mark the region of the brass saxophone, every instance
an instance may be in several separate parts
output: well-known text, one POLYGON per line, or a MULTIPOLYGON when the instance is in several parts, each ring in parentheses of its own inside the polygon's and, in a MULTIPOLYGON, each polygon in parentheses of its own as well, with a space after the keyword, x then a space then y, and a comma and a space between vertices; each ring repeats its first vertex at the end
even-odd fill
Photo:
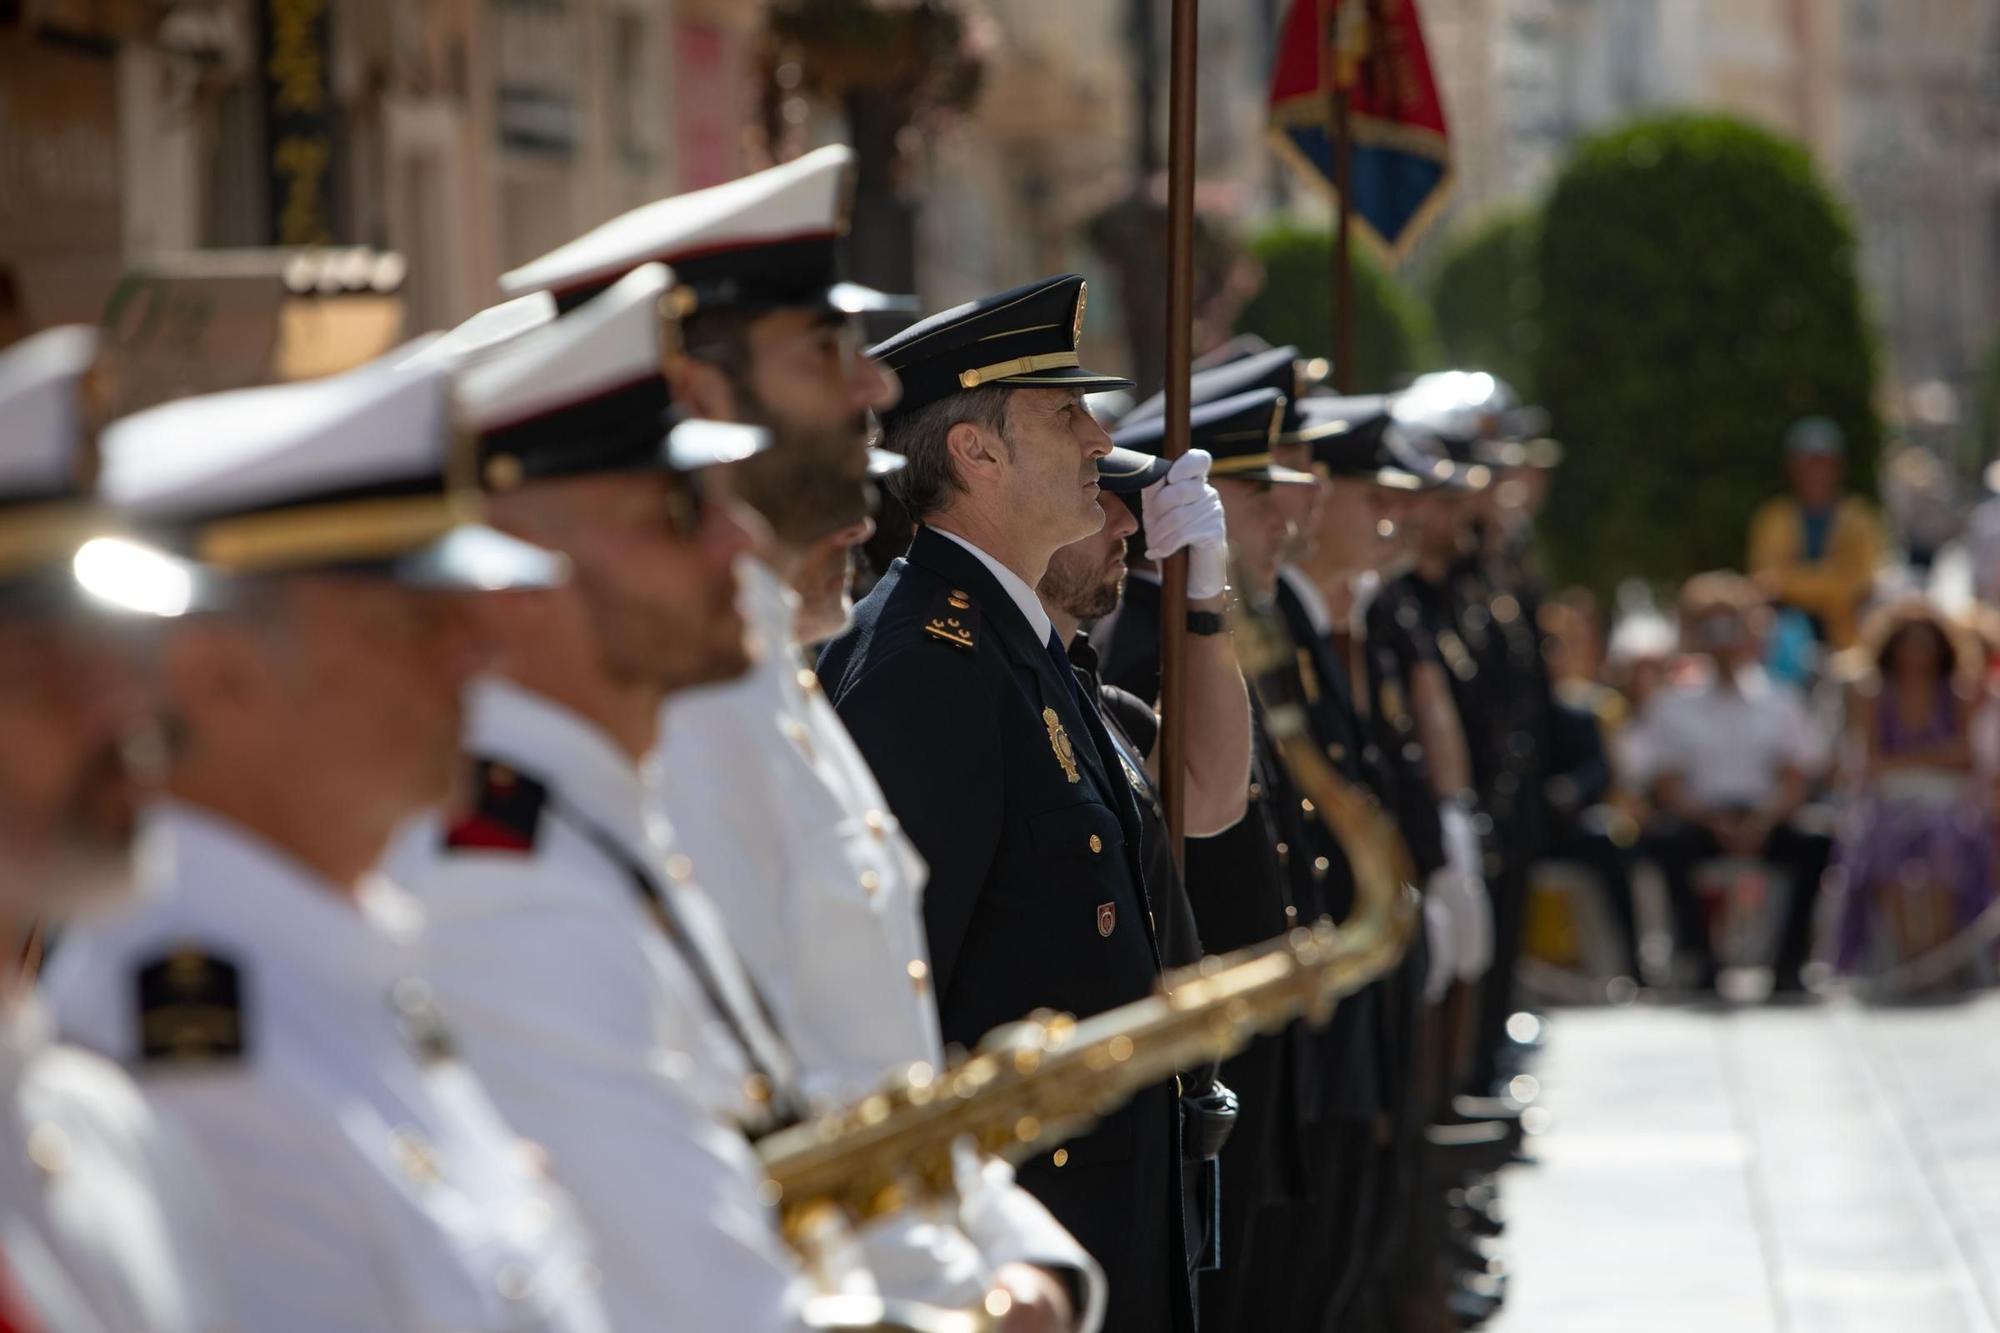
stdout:
POLYGON ((915 1063, 864 1100, 768 1137, 757 1145, 768 1178, 764 1198, 778 1208, 787 1238, 809 1255, 820 1237, 952 1192, 954 1147, 963 1143, 1015 1162, 1074 1136, 1140 1091, 1185 1069, 1227 1057, 1301 1016, 1324 1024, 1340 999, 1396 966, 1418 920, 1414 873, 1400 835, 1372 798, 1341 779, 1318 750, 1290 675, 1281 669, 1291 652, 1267 610, 1239 611, 1233 625, 1238 651, 1265 707, 1266 724, 1301 792, 1338 837, 1352 866, 1357 892, 1353 914, 1337 926, 1325 921, 1166 975, 1160 993, 1084 1019, 1044 1011, 989 1033, 974 1053, 943 1070, 915 1063))

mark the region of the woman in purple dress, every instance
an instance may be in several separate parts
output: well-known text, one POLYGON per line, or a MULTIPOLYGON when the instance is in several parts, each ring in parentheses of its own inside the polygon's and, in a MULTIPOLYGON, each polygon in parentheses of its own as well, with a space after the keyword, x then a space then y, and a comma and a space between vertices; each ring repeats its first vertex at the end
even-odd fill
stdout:
POLYGON ((1855 650, 1860 676, 1850 710, 1850 737, 1860 776, 1859 795, 1842 824, 1830 883, 1837 904, 1831 961, 1844 975, 1872 971, 1879 944, 1891 944, 1895 961, 1904 963, 1935 949, 1979 915, 1994 897, 1995 853, 1986 768, 1975 755, 1973 719, 1983 704, 1983 655, 1976 640, 1925 599, 1911 599, 1883 609, 1872 618, 1855 650))

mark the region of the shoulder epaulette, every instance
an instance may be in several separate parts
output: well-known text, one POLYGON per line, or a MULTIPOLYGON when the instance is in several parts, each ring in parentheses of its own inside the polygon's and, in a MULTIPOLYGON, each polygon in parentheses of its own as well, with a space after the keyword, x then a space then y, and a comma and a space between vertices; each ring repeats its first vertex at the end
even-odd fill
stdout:
POLYGON ((980 625, 979 612, 968 593, 962 589, 952 588, 942 593, 935 601, 923 627, 927 634, 960 648, 975 649, 980 625))
POLYGON ((444 841, 448 850, 476 850, 526 853, 534 851, 548 794, 545 785, 503 764, 491 760, 475 759, 472 764, 470 798, 466 809, 447 828, 444 841))
POLYGON ((140 1060, 148 1065, 182 1065, 241 1061, 245 1051, 244 1019, 239 969, 227 959, 192 946, 179 948, 141 967, 137 974, 140 1060))

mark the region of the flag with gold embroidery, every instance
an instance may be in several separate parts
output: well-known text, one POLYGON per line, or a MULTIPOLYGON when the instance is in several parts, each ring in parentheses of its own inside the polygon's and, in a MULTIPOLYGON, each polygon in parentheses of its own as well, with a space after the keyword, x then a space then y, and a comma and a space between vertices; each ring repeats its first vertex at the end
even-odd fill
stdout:
POLYGON ((1270 128, 1278 149, 1306 175, 1331 191, 1335 180, 1332 92, 1343 87, 1350 93, 1353 215, 1362 228, 1394 255, 1406 252, 1442 207, 1450 180, 1449 142, 1444 109, 1426 49, 1416 0, 1292 0, 1279 37, 1270 90, 1270 128))

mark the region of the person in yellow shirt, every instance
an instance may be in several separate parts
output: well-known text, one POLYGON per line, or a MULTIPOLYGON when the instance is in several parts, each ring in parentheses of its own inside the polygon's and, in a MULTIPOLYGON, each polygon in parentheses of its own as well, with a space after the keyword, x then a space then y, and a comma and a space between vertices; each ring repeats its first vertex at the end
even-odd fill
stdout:
POLYGON ((1831 649, 1847 648, 1854 640, 1858 615, 1869 595, 1883 555, 1884 537, 1874 506, 1860 496, 1844 494, 1845 444, 1841 429, 1829 418, 1814 416, 1797 421, 1786 433, 1785 446, 1790 493, 1767 500, 1754 514, 1749 529, 1748 570, 1765 593, 1780 606, 1796 609, 1810 619, 1817 637, 1831 649))

